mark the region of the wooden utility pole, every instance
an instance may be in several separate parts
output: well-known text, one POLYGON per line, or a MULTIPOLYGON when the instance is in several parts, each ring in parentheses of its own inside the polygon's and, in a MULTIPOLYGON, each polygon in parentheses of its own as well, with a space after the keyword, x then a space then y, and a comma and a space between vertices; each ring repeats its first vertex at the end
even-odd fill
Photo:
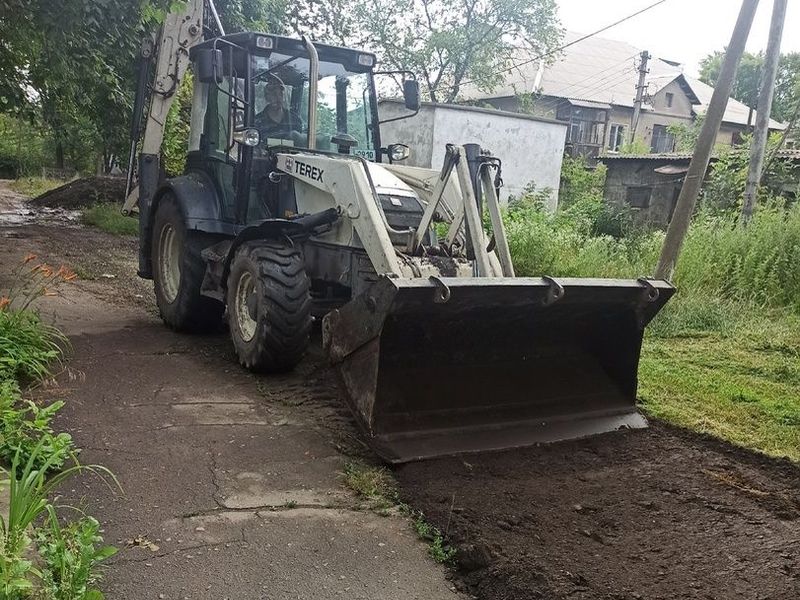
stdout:
POLYGON ((742 211, 742 220, 746 225, 751 218, 757 201, 757 194, 763 170, 765 151, 769 133, 769 123, 775 83, 780 55, 780 48, 788 0, 774 0, 769 36, 762 73, 756 113, 756 119, 750 151, 750 159, 747 180, 744 195, 742 211))
POLYGON ((633 144, 641 110, 644 94, 646 87, 645 79, 648 72, 647 67, 650 56, 646 50, 641 52, 640 56, 639 77, 636 89, 636 94, 634 104, 634 108, 631 123, 629 139, 629 144, 633 144))
POLYGON ((725 54, 721 68, 699 137, 666 236, 655 274, 656 278, 671 279, 691 218, 708 165, 711 154, 732 88, 739 62, 743 53, 752 23, 758 4, 758 0, 743 0, 734 30, 725 54))

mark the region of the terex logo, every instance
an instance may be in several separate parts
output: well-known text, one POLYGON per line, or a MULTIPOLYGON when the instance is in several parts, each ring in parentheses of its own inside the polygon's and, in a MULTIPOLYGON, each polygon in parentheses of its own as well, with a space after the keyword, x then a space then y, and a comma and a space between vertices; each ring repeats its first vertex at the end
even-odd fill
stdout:
POLYGON ((322 182, 322 178, 324 170, 298 160, 294 160, 294 173, 322 182))

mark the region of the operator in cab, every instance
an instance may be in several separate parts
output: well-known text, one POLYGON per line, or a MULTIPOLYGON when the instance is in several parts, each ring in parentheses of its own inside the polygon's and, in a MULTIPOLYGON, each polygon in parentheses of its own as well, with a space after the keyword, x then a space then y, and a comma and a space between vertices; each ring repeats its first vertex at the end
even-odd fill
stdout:
POLYGON ((255 125, 258 130, 262 140, 273 138, 292 140, 300 136, 303 129, 302 119, 293 111, 288 108, 286 101, 286 89, 282 80, 271 74, 264 89, 266 104, 263 110, 255 115, 255 125))

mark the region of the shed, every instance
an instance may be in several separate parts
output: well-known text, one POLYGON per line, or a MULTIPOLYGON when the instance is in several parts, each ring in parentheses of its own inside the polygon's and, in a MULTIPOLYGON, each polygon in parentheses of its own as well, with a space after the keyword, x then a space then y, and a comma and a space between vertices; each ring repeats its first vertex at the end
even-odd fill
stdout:
MULTIPOLYGON (((598 160, 606 165, 607 170, 604 194, 605 201, 621 208, 626 207, 632 210, 636 223, 665 227, 671 219, 692 156, 689 152, 633 155, 615 154, 599 155, 598 160)), ((775 158, 786 165, 780 170, 777 177, 769 172, 761 184, 772 193, 780 195, 792 201, 797 198, 800 187, 800 149, 784 149, 777 151, 775 158)), ((714 163, 718 157, 712 156, 709 164, 714 163)))
MULTIPOLYGON (((403 143, 410 147, 411 155, 406 164, 421 167, 439 169, 444 161, 446 144, 477 143, 502 160, 502 174, 504 183, 500 200, 507 201, 510 196, 520 196, 531 183, 538 190, 549 189, 549 210, 556 210, 561 167, 565 144, 567 124, 549 119, 487 108, 445 104, 422 103, 419 113, 411 118, 384 123, 381 127, 382 144, 403 143)), ((409 113, 400 100, 382 100, 379 104, 379 113, 382 120, 390 119, 409 113)))
POLYGON ((681 187, 692 156, 691 154, 670 154, 602 155, 597 158, 607 167, 604 195, 606 202, 631 210, 637 223, 659 226, 666 225, 672 217, 681 187))

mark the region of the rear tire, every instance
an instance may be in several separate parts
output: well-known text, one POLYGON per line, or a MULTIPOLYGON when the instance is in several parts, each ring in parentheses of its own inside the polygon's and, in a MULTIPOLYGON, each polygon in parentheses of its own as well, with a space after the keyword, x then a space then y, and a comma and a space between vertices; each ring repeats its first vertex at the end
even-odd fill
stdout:
POLYGON ((228 321, 232 340, 241 364, 250 370, 257 372, 280 373, 290 371, 301 361, 310 343, 310 332, 312 324, 310 286, 301 253, 293 247, 277 241, 264 241, 241 245, 232 261, 227 288, 228 321))
POLYGON ((189 332, 205 332, 218 328, 225 308, 222 302, 200 295, 200 291, 205 271, 205 264, 200 254, 205 244, 202 233, 187 231, 182 215, 174 196, 167 194, 161 199, 155 215, 151 250, 155 296, 160 315, 165 324, 176 331, 189 332))

